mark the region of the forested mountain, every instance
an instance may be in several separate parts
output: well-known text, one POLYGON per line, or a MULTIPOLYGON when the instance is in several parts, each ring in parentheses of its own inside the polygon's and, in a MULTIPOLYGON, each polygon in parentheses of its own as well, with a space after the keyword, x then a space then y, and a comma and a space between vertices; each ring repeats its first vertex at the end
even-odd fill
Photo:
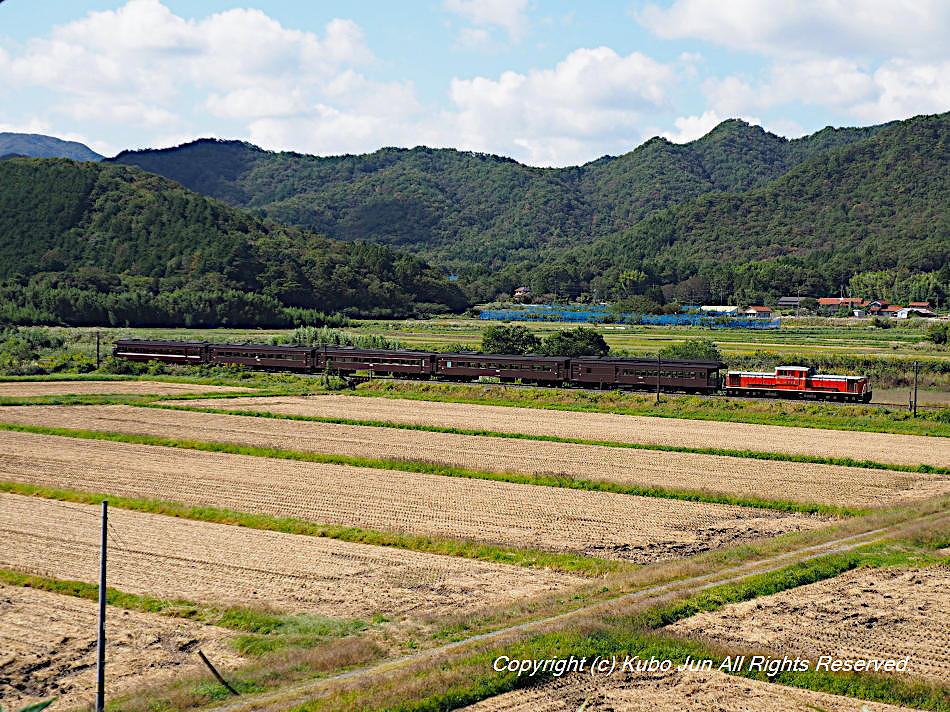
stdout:
POLYGON ((186 189, 170 180, 132 167, 54 159, 13 159, 0 162, 0 279, 0 302, 7 317, 57 318, 70 323, 156 323, 265 324, 317 319, 303 310, 357 314, 395 315, 464 309, 463 293, 443 274, 415 258, 378 245, 338 241, 262 219, 186 189))
POLYGON ((569 251, 530 273, 535 288, 544 291, 556 284, 579 284, 583 288, 621 297, 629 284, 635 293, 646 285, 667 285, 665 298, 688 299, 688 290, 701 299, 719 295, 745 295, 751 300, 803 288, 805 293, 835 293, 857 273, 886 270, 907 273, 933 272, 950 263, 950 114, 915 118, 889 126, 860 141, 821 152, 763 186, 743 193, 709 193, 648 216, 630 229, 597 239, 592 245, 569 251))
POLYGON ((51 158, 67 158, 78 161, 101 161, 104 157, 93 151, 83 144, 75 141, 65 141, 54 137, 37 134, 32 134, 0 132, 0 159, 10 155, 28 157, 51 158))
POLYGON ((522 270, 546 258, 551 249, 575 247, 631 227, 651 213, 687 199, 714 191, 739 191, 761 186, 822 151, 866 138, 882 128, 824 130, 806 138, 790 141, 738 120, 730 120, 697 141, 679 146, 657 137, 622 157, 606 157, 580 167, 545 169, 527 167, 507 158, 445 149, 384 149, 368 155, 324 158, 293 153, 271 153, 242 142, 201 140, 171 149, 123 152, 110 161, 134 165, 171 178, 191 189, 288 224, 306 227, 343 240, 363 239, 403 247, 456 271, 489 270, 520 263, 522 270))

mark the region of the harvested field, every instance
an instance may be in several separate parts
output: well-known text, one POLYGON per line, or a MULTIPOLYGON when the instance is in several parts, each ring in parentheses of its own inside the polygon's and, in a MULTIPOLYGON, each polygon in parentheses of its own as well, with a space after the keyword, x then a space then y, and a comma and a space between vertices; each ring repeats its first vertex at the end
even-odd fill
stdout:
MULTIPOLYGON (((93 703, 95 698, 97 611, 97 602, 42 591, 0 584, 0 699, 9 710, 56 696, 60 698, 48 709, 55 712, 93 703)), ((136 689, 183 674, 205 674, 206 670, 196 654, 199 647, 223 670, 245 662, 224 643, 229 630, 163 616, 110 607, 107 611, 107 696, 136 689)))
POLYGON ((155 381, 109 381, 66 380, 62 381, 28 381, 0 382, 0 396, 13 397, 25 397, 63 395, 115 394, 132 395, 170 395, 212 392, 227 392, 254 391, 250 388, 155 381))
POLYGON ((950 566, 941 565, 915 570, 864 568, 845 573, 831 579, 725 607, 718 611, 701 613, 667 627, 666 631, 714 641, 722 644, 778 654, 798 654, 812 659, 821 654, 847 658, 910 658, 906 674, 946 681, 950 678, 950 598, 947 593, 950 582, 950 566))
MULTIPOLYGON (((195 601, 215 605, 263 606, 286 612, 305 612, 346 619, 368 618, 376 614, 395 616, 421 612, 430 615, 468 613, 478 608, 585 583, 582 577, 355 543, 174 518, 113 508, 110 515, 109 581, 112 586, 129 593, 195 601)), ((99 533, 96 523, 100 507, 0 493, 0 533, 5 545, 0 551, 0 567, 52 578, 97 582, 99 533)))
POLYGON ((0 407, 0 422, 106 431, 217 442, 384 459, 411 460, 489 471, 561 476, 690 491, 713 491, 735 496, 862 508, 883 506, 950 492, 950 480, 947 476, 697 454, 525 440, 488 439, 484 437, 382 428, 143 408, 131 406, 107 405, 103 406, 40 406, 0 407))
POLYGON ((463 708, 459 712, 576 712, 587 701, 585 712, 681 712, 688 711, 734 712, 857 712, 863 703, 872 712, 901 712, 910 708, 862 701, 856 699, 730 676, 716 671, 678 671, 665 673, 633 673, 612 677, 568 676, 534 688, 512 692, 463 708))
POLYGON ((507 546, 594 555, 645 563, 679 557, 768 536, 822 526, 828 518, 731 506, 384 470, 302 462, 5 431, 0 431, 0 479, 41 485, 230 508, 241 511, 300 518, 315 522, 474 540, 507 546))
MULTIPOLYGON (((794 427, 538 409, 434 402, 389 398, 333 395, 329 396, 259 398, 245 397, 215 401, 213 408, 249 409, 300 415, 380 421, 607 441, 689 447, 760 451, 824 457, 848 458, 894 464, 950 467, 950 438, 829 430, 794 427)), ((208 403, 196 402, 191 405, 208 408, 208 403)), ((175 401, 180 406, 188 401, 175 401)))

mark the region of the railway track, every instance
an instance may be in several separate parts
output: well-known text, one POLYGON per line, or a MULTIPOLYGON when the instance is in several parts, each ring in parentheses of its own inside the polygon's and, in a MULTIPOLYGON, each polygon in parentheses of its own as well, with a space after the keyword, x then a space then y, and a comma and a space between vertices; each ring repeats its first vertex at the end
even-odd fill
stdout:
MULTIPOLYGON (((661 395, 665 398, 673 398, 692 397, 707 400, 718 400, 724 398, 730 398, 753 402, 817 402, 837 406, 852 406, 861 405, 869 407, 899 409, 909 408, 907 404, 886 403, 882 402, 856 403, 827 400, 746 396, 727 396, 716 394, 692 394, 676 392, 662 391, 661 395)), ((464 385, 495 385, 519 389, 537 389, 557 391, 567 390, 593 393, 604 392, 600 389, 586 388, 578 386, 558 387, 534 384, 502 383, 498 381, 485 381, 479 380, 460 384, 464 385)), ((449 385, 460 385, 457 381, 430 379, 426 380, 362 376, 350 377, 344 379, 353 384, 362 383, 376 380, 380 381, 415 384, 424 383, 435 383, 449 385)), ((941 405, 919 404, 918 411, 938 411, 946 407, 941 405)), ((620 389, 626 392, 650 395, 656 392, 648 390, 620 389)), ((296 374, 303 377, 321 379, 326 377, 322 374, 296 374)))
POLYGON ((423 664, 473 644, 488 642, 502 644, 511 638, 553 625, 569 625, 571 621, 584 616, 606 612, 632 604, 647 605, 660 602, 671 595, 690 595, 716 586, 738 582, 752 576, 772 572, 795 563, 800 563, 831 554, 842 553, 885 539, 911 526, 928 523, 946 526, 950 519, 946 511, 917 517, 891 525, 840 537, 828 541, 806 546, 762 559, 642 589, 590 604, 562 613, 502 628, 418 652, 266 693, 213 708, 217 712, 258 712, 284 710, 330 694, 332 683, 373 676, 385 679, 397 676, 413 665, 423 664))

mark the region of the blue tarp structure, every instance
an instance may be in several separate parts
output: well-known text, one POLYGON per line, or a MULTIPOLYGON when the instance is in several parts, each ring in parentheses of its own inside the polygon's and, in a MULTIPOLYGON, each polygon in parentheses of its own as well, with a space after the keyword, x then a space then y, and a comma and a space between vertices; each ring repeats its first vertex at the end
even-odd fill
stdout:
POLYGON ((602 323, 609 322, 631 324, 702 326, 717 328, 738 328, 771 329, 780 328, 779 320, 770 321, 737 317, 713 317, 702 314, 686 313, 661 315, 624 313, 617 314, 601 307, 583 307, 532 305, 523 308, 503 309, 485 309, 480 311, 480 320, 526 321, 555 321, 579 323, 602 323))

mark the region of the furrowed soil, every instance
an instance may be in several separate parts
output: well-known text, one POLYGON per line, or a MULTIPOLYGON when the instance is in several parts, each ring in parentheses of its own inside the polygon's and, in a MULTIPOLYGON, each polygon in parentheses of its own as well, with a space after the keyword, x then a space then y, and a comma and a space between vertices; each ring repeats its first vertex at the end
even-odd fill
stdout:
POLYGON ((0 382, 0 396, 9 397, 25 397, 59 395, 119 394, 126 395, 169 395, 212 392, 227 392, 254 391, 250 388, 153 381, 103 381, 66 380, 62 381, 28 381, 0 382))
POLYGON ((729 605, 717 611, 701 613, 664 628, 670 632, 732 646, 790 656, 801 655, 815 662, 819 654, 854 659, 908 658, 907 675, 950 681, 950 565, 939 565, 916 570, 863 568, 842 574, 834 578, 745 602, 729 605))
MULTIPOLYGON (((110 514, 109 584, 124 592, 219 605, 261 606, 286 612, 308 612, 336 618, 358 619, 380 614, 388 616, 468 613, 478 608, 585 583, 585 579, 569 575, 348 542, 181 519, 113 508, 110 514)), ((5 541, 0 553, 0 567, 46 577, 95 583, 98 575, 99 507, 0 493, 0 533, 5 541)))
POLYGON ((788 532, 821 527, 829 518, 741 507, 395 471, 273 459, 7 431, 0 431, 0 479, 32 484, 228 508, 247 512, 299 518, 314 522, 473 540, 505 546, 586 554, 643 563, 666 560, 788 532))
POLYGON ((716 492, 734 496, 789 500, 804 503, 863 508, 878 507, 950 492, 950 478, 944 476, 827 465, 587 445, 437 433, 386 428, 249 417, 115 405, 98 406, 25 406, 0 408, 0 422, 189 439, 382 459, 409 460, 488 471, 560 476, 680 490, 716 492))
MULTIPOLYGON (((0 584, 0 699, 9 710, 54 697, 58 698, 49 709, 55 711, 90 705, 95 701, 96 668, 97 602, 43 591, 0 584)), ((206 672, 195 652, 200 648, 223 672, 245 661, 225 644, 225 638, 233 633, 225 629, 158 615, 127 610, 107 606, 106 689, 107 699, 118 693, 135 690, 179 675, 206 672)))
POLYGON ((591 677, 587 675, 571 675, 534 688, 507 693, 464 708, 459 712, 576 712, 586 703, 585 712, 682 712, 686 711, 740 712, 857 712, 863 703, 870 712, 902 712, 908 708, 872 702, 726 675, 717 671, 678 671, 664 673, 626 673, 611 677, 591 677))
MULTIPOLYGON (((212 407, 269 411, 276 413, 389 422, 617 442, 703 448, 717 448, 867 460, 890 464, 950 467, 950 438, 829 430, 795 427, 540 409, 436 402, 376 397, 331 395, 327 396, 262 398, 244 397, 215 401, 212 407)), ((176 401, 177 405, 209 407, 209 403, 176 401)))

